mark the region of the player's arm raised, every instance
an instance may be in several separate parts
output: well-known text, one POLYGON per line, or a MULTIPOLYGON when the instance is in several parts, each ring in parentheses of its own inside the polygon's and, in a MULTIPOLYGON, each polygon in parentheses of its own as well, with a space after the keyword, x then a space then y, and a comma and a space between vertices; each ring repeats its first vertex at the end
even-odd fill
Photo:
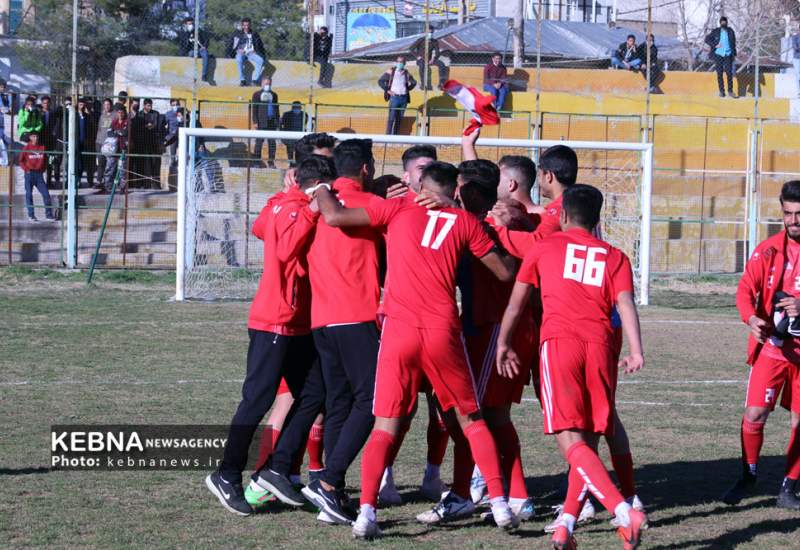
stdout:
POLYGON ((473 160, 477 160, 478 157, 475 146, 477 140, 480 134, 480 127, 478 127, 469 134, 462 136, 462 152, 464 161, 473 160))
POLYGON ((517 281, 513 288, 512 293, 501 322, 497 343, 496 365, 499 374, 510 379, 517 375, 520 369, 520 360, 516 353, 511 347, 511 340, 523 310, 530 297, 532 286, 527 283, 517 281))
POLYGON ((370 218, 367 212, 364 208, 346 208, 339 203, 328 186, 322 185, 313 189, 313 195, 317 203, 317 205, 326 223, 333 227, 370 226, 370 218))
POLYGON ((617 297, 617 307, 620 317, 624 334, 629 344, 629 354, 621 359, 619 364, 619 368, 623 368, 626 373, 631 374, 643 368, 644 364, 644 354, 642 344, 641 333, 638 313, 634 301, 632 292, 628 291, 622 291, 617 297))

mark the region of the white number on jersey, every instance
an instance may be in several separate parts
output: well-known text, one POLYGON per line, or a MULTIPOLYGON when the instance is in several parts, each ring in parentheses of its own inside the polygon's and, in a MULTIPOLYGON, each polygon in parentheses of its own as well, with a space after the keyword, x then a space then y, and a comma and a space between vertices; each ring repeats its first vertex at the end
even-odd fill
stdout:
POLYGON ((794 288, 795 291, 800 291, 800 277, 795 277, 795 281, 794 288))
POLYGON ((601 247, 588 247, 584 245, 572 244, 568 243, 563 275, 564 279, 573 280, 588 285, 601 287, 603 280, 606 265, 604 259, 598 259, 598 255, 607 255, 607 250, 601 247), (586 252, 586 258, 576 257, 576 251, 581 251, 586 252))
POLYGON ((430 210, 427 213, 429 218, 421 243, 422 246, 435 250, 439 249, 447 235, 452 229, 457 218, 456 214, 430 210), (445 220, 444 224, 434 239, 433 235, 439 219, 445 220), (433 239, 433 243, 430 242, 433 239))

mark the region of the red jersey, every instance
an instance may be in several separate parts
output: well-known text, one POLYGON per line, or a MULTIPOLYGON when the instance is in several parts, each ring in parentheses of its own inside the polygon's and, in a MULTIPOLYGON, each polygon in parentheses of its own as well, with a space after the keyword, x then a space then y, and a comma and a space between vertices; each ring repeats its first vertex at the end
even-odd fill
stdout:
POLYGON ((518 281, 534 285, 540 288, 544 312, 541 330, 541 342, 561 336, 589 342, 597 342, 613 347, 612 310, 618 295, 624 291, 633 292, 633 279, 631 265, 625 253, 594 237, 587 231, 577 227, 564 232, 556 233, 536 246, 526 255, 517 277, 518 281))
MULTIPOLYGON (((791 296, 796 298, 800 297, 800 244, 791 239, 787 239, 786 248, 786 261, 780 290, 791 296)), ((761 351, 770 358, 800 364, 800 339, 788 336, 781 345, 774 338, 768 338, 761 351)), ((780 319, 773 319, 773 324, 777 324, 780 319)), ((773 305, 769 304, 767 309, 772 309, 773 305)), ((776 274, 775 279, 780 275, 776 274)))
POLYGON ((311 291, 303 252, 318 215, 306 207, 311 200, 296 187, 284 193, 278 193, 269 200, 253 224, 253 234, 264 242, 264 268, 256 294, 251 305, 248 327, 252 329, 271 332, 284 335, 295 335, 308 334, 310 330, 311 291))
POLYGON ((34 145, 27 143, 20 154, 19 163, 24 172, 44 172, 46 168, 46 164, 45 145, 34 145))
POLYGON ((395 318, 415 327, 438 329, 460 329, 455 293, 456 272, 459 261, 465 252, 469 251, 477 258, 483 257, 495 246, 477 218, 468 212, 452 208, 429 210, 414 203, 413 196, 407 196, 387 201, 374 196, 366 209, 373 226, 386 226, 387 268, 384 308, 387 318, 395 318))
POLYGON ((537 225, 535 230, 531 232, 512 230, 501 226, 495 227, 500 242, 507 251, 513 256, 523 259, 531 249, 535 243, 559 231, 562 205, 562 195, 548 204, 544 213, 540 215, 532 214, 531 219, 537 225))
MULTIPOLYGON (((345 324, 375 321, 380 299, 379 268, 379 252, 383 237, 380 231, 371 227, 337 228, 328 225, 320 218, 308 254, 308 263, 312 291, 311 316, 312 329, 339 324, 345 324)), ((362 185, 349 178, 339 177, 333 184, 332 188, 338 192, 337 198, 346 208, 365 208, 376 195, 362 191, 362 185)))

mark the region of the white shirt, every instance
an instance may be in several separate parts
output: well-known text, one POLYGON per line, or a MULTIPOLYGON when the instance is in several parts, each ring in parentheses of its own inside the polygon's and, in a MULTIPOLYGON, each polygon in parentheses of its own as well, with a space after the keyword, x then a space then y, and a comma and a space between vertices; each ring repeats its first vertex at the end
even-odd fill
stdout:
POLYGON ((408 91, 407 87, 408 75, 405 70, 398 70, 396 69, 393 76, 390 87, 390 91, 395 95, 407 95, 408 91))
POLYGON ((242 46, 243 50, 245 54, 250 53, 254 51, 252 37, 252 33, 247 33, 245 34, 246 40, 242 46))

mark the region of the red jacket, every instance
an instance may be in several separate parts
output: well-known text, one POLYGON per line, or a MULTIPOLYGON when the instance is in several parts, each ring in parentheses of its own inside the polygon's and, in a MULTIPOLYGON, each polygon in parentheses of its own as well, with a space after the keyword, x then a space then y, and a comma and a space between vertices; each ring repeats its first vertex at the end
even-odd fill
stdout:
POLYGON ((44 172, 46 168, 46 164, 45 145, 38 145, 34 146, 29 143, 24 147, 20 156, 19 163, 24 172, 44 172))
POLYGON ((284 193, 278 193, 269 200, 253 225, 253 234, 264 242, 264 268, 256 295, 251 305, 248 328, 285 335, 301 335, 310 333, 310 316, 311 294, 305 251, 306 244, 314 226, 319 213, 313 213, 307 206, 310 200, 300 189, 294 188, 284 193))
MULTIPOLYGON (((760 243, 756 248, 746 265, 744 273, 739 283, 736 295, 736 304, 742 321, 747 323, 753 314, 772 325, 772 301, 776 290, 781 288, 785 262, 786 232, 784 230, 760 243)), ((748 354, 747 363, 753 365, 762 346, 751 334, 748 341, 748 354)))

